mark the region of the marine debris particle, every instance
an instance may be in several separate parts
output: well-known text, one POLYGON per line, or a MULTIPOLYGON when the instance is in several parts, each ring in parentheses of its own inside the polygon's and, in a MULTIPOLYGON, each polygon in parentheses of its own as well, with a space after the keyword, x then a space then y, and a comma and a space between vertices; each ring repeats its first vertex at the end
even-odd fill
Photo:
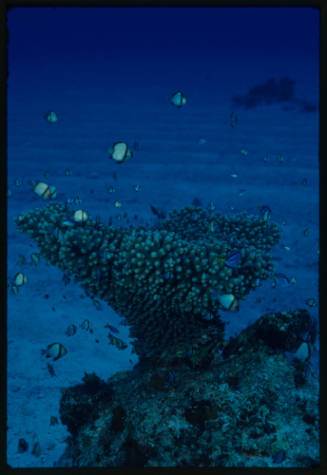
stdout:
POLYGON ((234 128, 238 122, 238 118, 236 114, 233 111, 230 116, 230 124, 232 128, 234 128))

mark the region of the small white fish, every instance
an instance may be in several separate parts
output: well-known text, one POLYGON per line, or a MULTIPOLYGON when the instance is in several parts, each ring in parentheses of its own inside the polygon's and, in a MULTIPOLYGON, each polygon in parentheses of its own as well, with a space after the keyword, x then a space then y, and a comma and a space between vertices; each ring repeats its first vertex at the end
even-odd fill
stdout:
POLYGON ((55 361, 67 354, 67 349, 60 343, 56 342, 51 344, 45 349, 47 350, 41 350, 41 354, 43 354, 48 358, 52 357, 53 361, 55 361))
MULTIPOLYGON (((234 311, 238 310, 238 302, 234 295, 232 294, 224 294, 222 295, 218 295, 217 298, 222 307, 226 310, 230 311, 234 311)), ((215 297, 216 292, 215 290, 212 296, 215 297)))
POLYGON ((108 149, 108 153, 110 153, 110 158, 117 162, 118 163, 123 163, 127 161, 131 158, 133 157, 133 153, 130 148, 128 144, 124 142, 117 142, 112 145, 112 147, 108 149))
POLYGON ((86 212, 87 211, 82 210, 78 210, 74 212, 73 219, 75 222, 80 223, 86 222, 87 218, 88 220, 88 216, 86 212))
POLYGON ((58 115, 53 111, 49 111, 45 116, 44 118, 50 123, 56 123, 58 120, 58 115))
POLYGON ((16 274, 14 278, 13 284, 18 287, 23 286, 27 281, 27 276, 20 272, 16 274))
POLYGON ((38 182, 34 185, 33 190, 41 199, 46 200, 52 198, 56 198, 57 194, 57 191, 55 186, 46 184, 47 183, 42 182, 38 182))
POLYGON ((180 91, 178 91, 173 94, 172 95, 170 99, 170 103, 175 106, 179 108, 186 104, 187 103, 187 99, 184 94, 180 91))
POLYGON ((309 360, 311 356, 313 351, 312 344, 309 343, 304 341, 300 345, 297 349, 294 356, 299 360, 303 362, 307 361, 309 360))

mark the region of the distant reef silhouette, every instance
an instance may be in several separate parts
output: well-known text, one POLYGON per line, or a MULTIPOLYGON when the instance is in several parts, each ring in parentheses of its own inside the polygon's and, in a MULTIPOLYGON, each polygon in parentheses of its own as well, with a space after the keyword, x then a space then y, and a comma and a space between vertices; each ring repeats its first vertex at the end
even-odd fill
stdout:
POLYGON ((297 98, 294 95, 294 89, 295 81, 285 76, 278 81, 274 78, 269 78, 266 82, 256 85, 248 90, 247 94, 232 96, 233 106, 240 106, 249 109, 255 108, 259 105, 274 104, 285 104, 283 107, 284 110, 296 110, 300 105, 300 112, 313 112, 317 109, 316 105, 303 99, 297 98))

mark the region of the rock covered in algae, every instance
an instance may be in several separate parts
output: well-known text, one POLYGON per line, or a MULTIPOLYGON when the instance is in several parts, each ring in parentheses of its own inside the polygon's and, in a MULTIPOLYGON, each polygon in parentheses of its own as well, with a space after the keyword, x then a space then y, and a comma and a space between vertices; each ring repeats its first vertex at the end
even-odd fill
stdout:
POLYGON ((304 379, 299 386, 296 375, 299 368, 287 359, 283 350, 294 351, 303 337, 303 328, 310 328, 311 322, 310 316, 306 310, 265 315, 233 341, 233 348, 244 349, 225 358, 216 352, 209 367, 197 369, 184 361, 173 367, 150 367, 140 364, 131 371, 118 373, 105 382, 93 375, 84 378, 85 384, 64 390, 60 406, 61 417, 71 433, 66 451, 56 465, 76 467, 88 466, 101 467, 220 467, 310 467, 317 465, 319 461, 319 448, 318 381, 313 372, 303 367, 304 379), (257 346, 254 338, 259 328, 265 336, 273 329, 278 334, 283 317, 293 323, 286 328, 285 335, 288 342, 285 346, 270 344, 269 339, 263 337, 257 346))
POLYGON ((235 303, 241 300, 263 280, 267 278, 273 267, 269 253, 272 246, 278 242, 280 231, 275 224, 266 222, 261 218, 242 214, 231 217, 225 217, 218 213, 208 213, 199 207, 188 207, 174 211, 158 226, 147 229, 136 227, 123 228, 107 227, 89 216, 84 220, 75 222, 73 211, 58 203, 52 203, 42 209, 38 208, 15 218, 18 228, 29 235, 37 244, 43 257, 52 265, 56 265, 67 274, 75 275, 75 282, 80 282, 89 296, 105 300, 128 324, 135 349, 141 358, 160 356, 170 348, 174 350, 186 342, 191 345, 195 338, 207 328, 212 317, 219 324, 218 309, 226 309, 226 297, 232 296, 230 310, 236 309, 235 303), (239 262, 233 267, 226 265, 228 258, 236 249, 239 254, 239 262))

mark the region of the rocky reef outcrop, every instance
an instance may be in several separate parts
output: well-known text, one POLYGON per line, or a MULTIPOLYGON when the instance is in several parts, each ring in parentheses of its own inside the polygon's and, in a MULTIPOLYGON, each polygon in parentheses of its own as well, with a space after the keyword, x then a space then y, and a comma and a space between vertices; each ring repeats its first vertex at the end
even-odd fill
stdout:
POLYGON ((105 382, 93 374, 85 374, 83 384, 63 390, 60 409, 61 419, 71 433, 66 451, 56 465, 75 467, 89 466, 98 467, 255 467, 313 467, 319 463, 319 446, 318 381, 307 359, 303 359, 296 351, 303 343, 312 344, 315 337, 314 325, 306 310, 265 315, 238 336, 216 346, 209 359, 205 352, 190 352, 187 356, 172 358, 170 364, 140 364, 130 371, 118 373, 105 382), (294 353, 292 360, 287 356, 287 352, 294 353))

